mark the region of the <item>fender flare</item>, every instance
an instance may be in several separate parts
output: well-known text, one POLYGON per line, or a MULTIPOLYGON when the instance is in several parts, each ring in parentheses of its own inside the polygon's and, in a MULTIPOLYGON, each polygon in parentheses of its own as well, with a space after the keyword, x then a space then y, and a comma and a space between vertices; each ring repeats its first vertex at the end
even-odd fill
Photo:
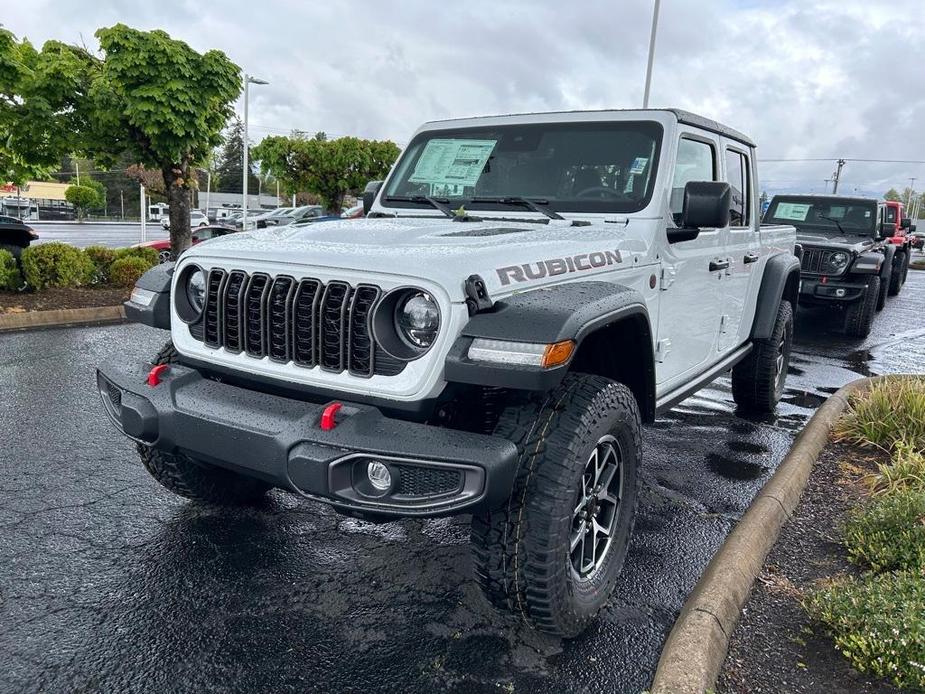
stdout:
MULTIPOLYGON (((655 380, 651 325, 645 301, 639 292, 626 286, 596 281, 582 281, 525 291, 495 302, 493 309, 473 315, 446 356, 445 379, 450 382, 534 391, 547 391, 557 386, 568 371, 585 337, 609 325, 631 318, 644 325, 647 363, 640 365, 646 372, 645 400, 654 402, 655 380), (578 344, 568 363, 549 369, 471 361, 468 357, 468 350, 474 338, 546 344, 572 339, 578 344)), ((640 402, 640 409, 645 410, 648 402, 640 402)))
POLYGON ((898 252, 898 247, 892 244, 888 244, 884 246, 884 260, 880 272, 880 278, 885 281, 888 273, 892 271, 895 258, 898 252))
POLYGON ((800 261, 794 254, 781 253, 771 257, 767 262, 758 295, 754 322, 752 328, 752 340, 769 339, 773 332, 781 299, 788 299, 794 309, 796 308, 799 290, 800 261))
POLYGON ((141 323, 156 328, 167 330, 171 329, 170 308, 170 290, 175 264, 174 262, 157 265, 145 272, 137 281, 135 287, 152 293, 153 297, 147 305, 136 303, 130 299, 123 304, 126 319, 131 322, 141 323))

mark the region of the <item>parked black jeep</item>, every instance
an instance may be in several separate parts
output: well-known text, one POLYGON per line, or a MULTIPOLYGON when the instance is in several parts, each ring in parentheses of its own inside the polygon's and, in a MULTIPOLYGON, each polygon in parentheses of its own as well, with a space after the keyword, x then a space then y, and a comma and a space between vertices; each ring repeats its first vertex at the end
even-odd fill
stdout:
POLYGON ((764 217, 765 223, 793 224, 797 230, 797 243, 802 246, 800 304, 837 307, 844 310, 844 329, 847 335, 864 338, 869 334, 875 312, 884 308, 890 283, 895 248, 884 239, 878 227, 878 204, 875 199, 847 197, 832 195, 780 195, 773 198, 764 217))

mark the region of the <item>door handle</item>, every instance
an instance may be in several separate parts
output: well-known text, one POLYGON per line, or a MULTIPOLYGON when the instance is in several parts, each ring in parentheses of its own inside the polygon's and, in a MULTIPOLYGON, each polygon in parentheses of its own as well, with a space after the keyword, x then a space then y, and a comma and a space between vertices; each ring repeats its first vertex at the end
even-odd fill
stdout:
POLYGON ((743 259, 745 264, 756 263, 759 259, 759 255, 754 252, 747 252, 743 259))
POLYGON ((730 263, 729 259, 723 259, 721 260, 716 260, 710 261, 709 266, 709 271, 711 272, 723 270, 730 268, 730 263))

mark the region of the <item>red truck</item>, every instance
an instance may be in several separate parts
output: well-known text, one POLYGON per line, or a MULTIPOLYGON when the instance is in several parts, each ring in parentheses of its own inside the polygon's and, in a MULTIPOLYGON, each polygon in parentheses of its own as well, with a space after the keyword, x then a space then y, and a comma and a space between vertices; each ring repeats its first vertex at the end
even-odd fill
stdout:
POLYGON ((889 242, 897 247, 893 260, 893 266, 889 288, 889 295, 896 296, 905 282, 912 252, 916 239, 912 233, 916 229, 909 218, 904 215, 904 206, 902 202, 886 200, 879 203, 878 219, 881 236, 889 242))

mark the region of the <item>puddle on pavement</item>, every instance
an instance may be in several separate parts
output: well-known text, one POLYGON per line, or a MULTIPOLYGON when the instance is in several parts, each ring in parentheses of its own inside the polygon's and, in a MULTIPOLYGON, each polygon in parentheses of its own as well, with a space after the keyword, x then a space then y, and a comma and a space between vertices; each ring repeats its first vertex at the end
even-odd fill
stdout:
POLYGON ((768 447, 748 441, 741 441, 731 440, 726 442, 727 447, 732 451, 738 453, 742 453, 756 455, 768 452, 768 447))
POLYGON ((782 398, 782 402, 813 410, 819 407, 828 398, 806 391, 801 391, 787 390, 782 398))
POLYGON ((759 478, 766 473, 768 469, 766 466, 746 460, 729 458, 715 453, 711 453, 706 456, 706 461, 710 470, 723 477, 728 479, 739 480, 754 480, 759 478))

